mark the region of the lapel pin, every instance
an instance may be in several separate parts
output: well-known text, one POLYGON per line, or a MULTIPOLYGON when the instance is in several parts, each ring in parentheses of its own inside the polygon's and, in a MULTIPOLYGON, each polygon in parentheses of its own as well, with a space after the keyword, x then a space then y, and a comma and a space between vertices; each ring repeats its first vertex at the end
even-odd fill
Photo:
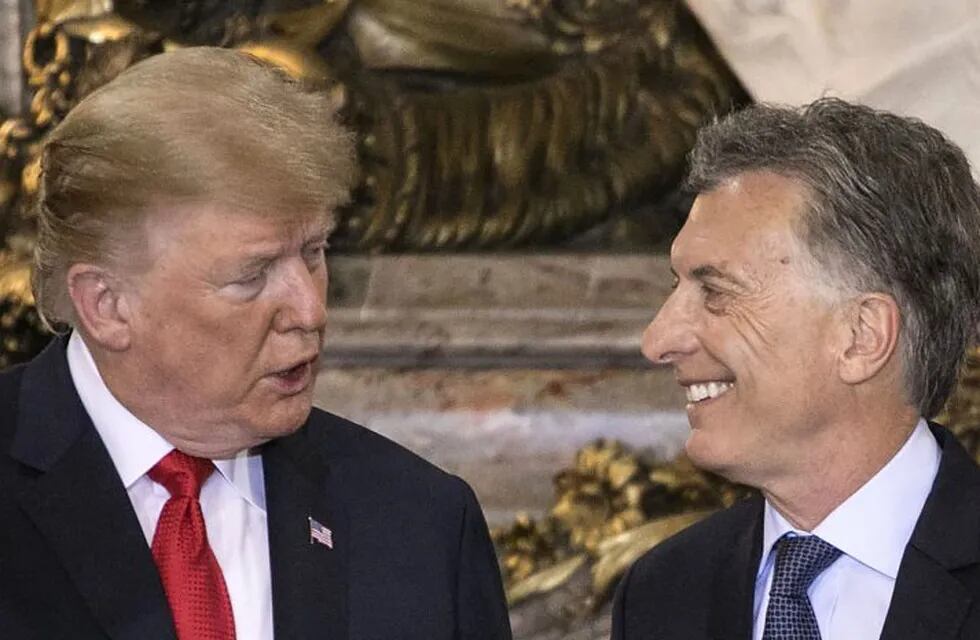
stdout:
POLYGON ((310 534, 310 544, 314 544, 318 543, 325 546, 330 549, 333 549, 333 543, 332 530, 311 517, 308 517, 310 534))

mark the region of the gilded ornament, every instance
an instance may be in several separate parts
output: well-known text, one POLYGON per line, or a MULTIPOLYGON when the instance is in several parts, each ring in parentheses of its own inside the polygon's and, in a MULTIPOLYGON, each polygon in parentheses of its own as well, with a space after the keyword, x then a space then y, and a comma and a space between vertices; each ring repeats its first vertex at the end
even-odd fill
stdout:
POLYGON ((941 423, 947 425, 950 429, 974 456, 980 465, 980 346, 974 346, 967 355, 957 388, 948 402, 944 411, 936 420, 941 423))
POLYGON ((47 332, 43 329, 36 311, 30 284, 30 262, 28 258, 10 252, 0 251, 0 338, 0 370, 28 360, 40 350, 49 339, 47 332))
POLYGON ((591 576, 591 591, 580 612, 590 611, 604 602, 616 580, 633 561, 654 545, 718 509, 728 506, 749 493, 748 489, 732 485, 698 470, 683 457, 666 464, 645 460, 617 441, 598 440, 579 450, 571 467, 555 475, 555 504, 545 518, 537 521, 523 514, 512 526, 495 529, 492 534, 499 550, 509 603, 514 606, 526 599, 559 588, 587 566, 591 576))
POLYGON ((98 18, 111 13, 113 6, 112 0, 34 0, 35 15, 39 23, 50 23, 54 25, 59 25, 66 22, 84 19, 98 18))

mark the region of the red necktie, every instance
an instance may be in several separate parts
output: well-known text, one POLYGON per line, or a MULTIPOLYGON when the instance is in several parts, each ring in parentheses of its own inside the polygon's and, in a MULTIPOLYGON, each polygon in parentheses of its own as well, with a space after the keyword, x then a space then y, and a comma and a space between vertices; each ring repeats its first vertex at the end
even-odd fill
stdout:
POLYGON ((190 456, 174 449, 147 473, 151 479, 167 488, 171 495, 162 510, 152 543, 152 554, 157 565, 172 613, 179 640, 235 640, 235 629, 230 600, 220 567, 209 545, 199 499, 201 486, 215 469, 210 460, 190 456))

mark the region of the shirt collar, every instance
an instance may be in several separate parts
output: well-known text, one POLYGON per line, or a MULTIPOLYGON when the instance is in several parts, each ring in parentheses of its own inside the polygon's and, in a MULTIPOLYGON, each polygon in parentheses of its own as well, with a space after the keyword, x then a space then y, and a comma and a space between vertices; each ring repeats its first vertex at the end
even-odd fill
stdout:
MULTIPOLYGON (((924 419, 920 419, 906 442, 894 457, 866 483, 834 510, 811 532, 857 561, 894 580, 910 537, 930 491, 939 467, 941 452, 924 419)), ((809 535, 793 526, 766 500, 764 513, 763 558, 759 568, 760 576, 768 565, 774 544, 784 534, 809 535)))
MULTIPOLYGON (((78 332, 73 332, 69 339, 67 357, 70 374, 82 403, 101 438, 127 491, 174 447, 157 432, 139 419, 123 406, 107 387, 87 346, 78 332)), ((214 460, 218 472, 239 491, 242 497, 265 512, 265 494, 261 456, 253 451, 242 451, 232 459, 214 460)))

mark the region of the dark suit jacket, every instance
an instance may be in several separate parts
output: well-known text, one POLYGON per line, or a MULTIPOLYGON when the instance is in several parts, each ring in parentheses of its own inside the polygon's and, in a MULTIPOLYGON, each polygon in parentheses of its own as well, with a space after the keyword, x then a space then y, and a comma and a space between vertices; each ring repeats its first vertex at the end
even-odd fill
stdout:
MULTIPOLYGON (((762 549, 763 523, 763 499, 755 496, 693 526, 652 549, 631 567, 619 586, 613 609, 613 640, 751 640, 755 582, 762 549)), ((881 638, 885 640, 939 640, 980 638, 980 470, 952 435, 936 425, 931 427, 943 451, 938 475, 903 556, 881 638)))
MULTIPOLYGON (((263 453, 266 486, 275 635, 279 639, 502 639, 511 638, 498 569, 482 513, 469 486, 390 441, 337 417, 315 409, 304 427, 295 434, 268 444, 263 453), (334 549, 310 543, 308 516, 324 524, 333 531, 334 549)), ((175 638, 170 612, 150 551, 121 481, 71 382, 65 355, 65 340, 57 340, 30 364, 0 374, 0 637, 4 639, 151 640, 175 638)))

